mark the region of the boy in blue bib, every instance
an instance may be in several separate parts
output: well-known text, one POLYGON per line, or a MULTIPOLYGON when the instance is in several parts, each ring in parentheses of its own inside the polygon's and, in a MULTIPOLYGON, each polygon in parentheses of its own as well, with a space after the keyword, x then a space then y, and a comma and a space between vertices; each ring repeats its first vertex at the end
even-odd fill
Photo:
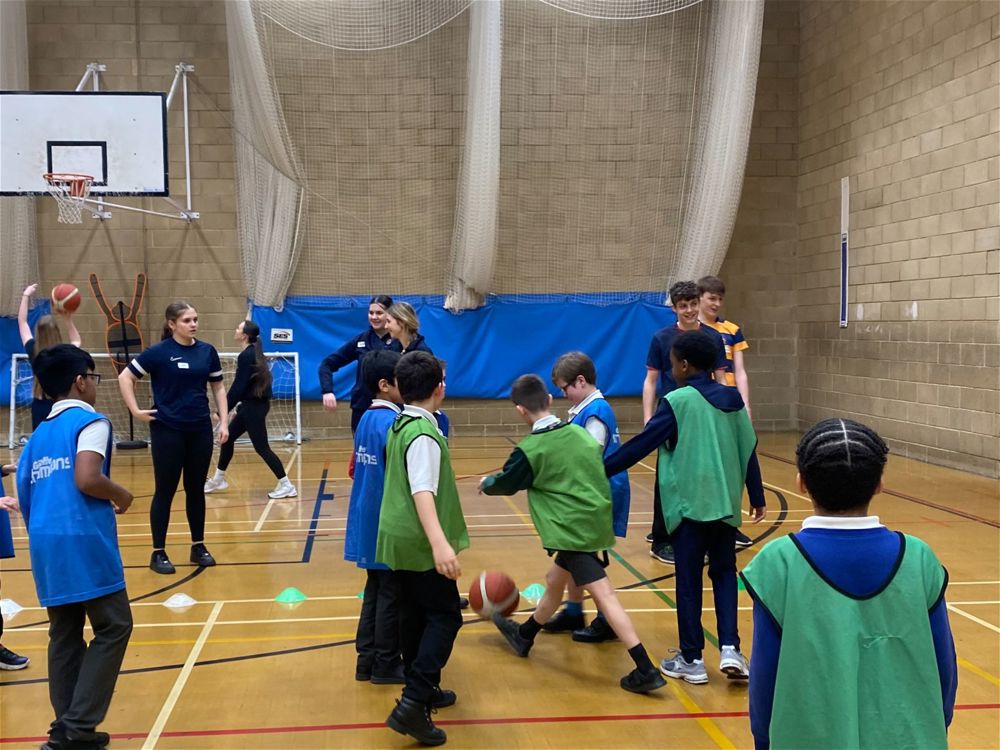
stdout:
POLYGON ((105 748, 110 736, 95 729, 106 717, 133 625, 117 538, 115 514, 125 512, 134 500, 130 491, 110 480, 111 426, 107 418, 94 410, 100 376, 94 373, 94 361, 88 353, 72 345, 62 344, 40 351, 34 362, 35 374, 45 392, 56 397, 51 413, 34 431, 20 458, 17 475, 20 506, 28 532, 32 570, 39 602, 47 608, 50 641, 48 651, 49 695, 55 714, 45 746, 49 750, 87 750, 105 748), (84 639, 84 620, 89 618, 94 637, 88 645, 84 639))

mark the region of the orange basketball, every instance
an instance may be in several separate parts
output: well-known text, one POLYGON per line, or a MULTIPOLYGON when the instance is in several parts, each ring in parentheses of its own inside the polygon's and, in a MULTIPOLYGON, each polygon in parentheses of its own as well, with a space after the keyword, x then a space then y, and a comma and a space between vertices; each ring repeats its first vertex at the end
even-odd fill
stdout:
POLYGON ((68 283, 61 283, 54 287, 51 292, 51 299, 54 311, 72 313, 78 309, 82 300, 80 293, 77 287, 68 283))
POLYGON ((470 607, 482 617, 489 618, 496 611, 508 617, 517 607, 520 597, 517 586, 512 579, 503 572, 493 571, 484 571, 472 582, 469 592, 470 607))

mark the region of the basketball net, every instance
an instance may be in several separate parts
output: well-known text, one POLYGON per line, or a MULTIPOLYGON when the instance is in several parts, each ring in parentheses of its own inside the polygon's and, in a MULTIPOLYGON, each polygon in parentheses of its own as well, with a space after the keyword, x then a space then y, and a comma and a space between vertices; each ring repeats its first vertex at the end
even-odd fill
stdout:
POLYGON ((58 219, 59 223, 76 224, 82 223, 82 209, 86 200, 89 196, 92 183, 94 178, 89 175, 70 173, 47 173, 43 176, 47 183, 49 193, 56 200, 58 209, 58 219))

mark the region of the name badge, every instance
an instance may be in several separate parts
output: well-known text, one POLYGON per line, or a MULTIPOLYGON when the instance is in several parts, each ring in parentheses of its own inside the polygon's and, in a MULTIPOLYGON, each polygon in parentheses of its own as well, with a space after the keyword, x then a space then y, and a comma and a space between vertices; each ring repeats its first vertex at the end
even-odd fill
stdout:
POLYGON ((358 341, 357 344, 357 348, 365 348, 366 346, 366 342, 362 341, 358 341))
POLYGON ((189 363, 181 361, 180 360, 177 364, 178 369, 189 369, 189 363))

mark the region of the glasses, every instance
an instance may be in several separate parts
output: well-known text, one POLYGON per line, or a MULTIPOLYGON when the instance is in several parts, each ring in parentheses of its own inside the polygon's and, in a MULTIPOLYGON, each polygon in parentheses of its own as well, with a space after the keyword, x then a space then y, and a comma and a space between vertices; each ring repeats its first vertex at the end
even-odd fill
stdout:
POLYGON ((83 376, 90 379, 94 381, 95 385, 99 385, 102 378, 101 374, 97 373, 88 373, 83 376))

